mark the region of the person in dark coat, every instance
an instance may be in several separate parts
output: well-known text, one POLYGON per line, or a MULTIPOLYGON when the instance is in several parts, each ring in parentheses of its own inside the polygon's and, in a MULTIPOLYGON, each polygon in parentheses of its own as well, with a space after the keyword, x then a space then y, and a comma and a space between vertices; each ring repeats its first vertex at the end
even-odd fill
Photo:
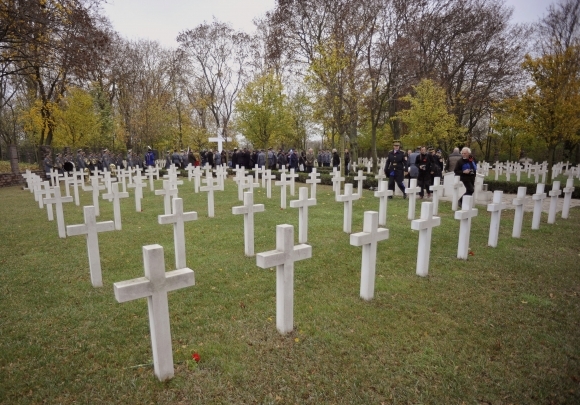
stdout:
POLYGON ((420 198, 424 198, 424 191, 426 188, 429 197, 431 197, 431 193, 429 189, 430 184, 431 158, 430 154, 427 151, 425 146, 421 147, 419 156, 417 156, 415 163, 419 170, 417 180, 420 190, 419 194, 420 198))
MULTIPOLYGON (((459 175, 461 181, 466 189, 465 195, 473 195, 477 168, 477 163, 475 159, 471 154, 471 150, 467 147, 464 147, 461 151, 462 159, 458 160, 455 167, 454 171, 455 175, 459 175)), ((459 204, 461 207, 462 198, 460 198, 459 204)))
POLYGON ((231 160, 232 164, 232 168, 236 168, 237 167, 235 166, 240 164, 238 158, 238 153, 237 148, 234 148, 232 155, 232 159, 231 160))
POLYGON ((340 157, 338 154, 336 149, 333 149, 332 154, 332 166, 338 168, 340 164, 340 157))
MULTIPOLYGON (((400 150, 400 142, 396 140, 393 144, 393 149, 388 154, 388 155, 384 170, 385 174, 389 179, 388 189, 394 192, 395 191, 395 182, 403 193, 403 197, 406 198, 405 188, 403 180, 407 167, 407 162, 404 152, 400 150)), ((392 195, 387 198, 392 199, 392 195)))

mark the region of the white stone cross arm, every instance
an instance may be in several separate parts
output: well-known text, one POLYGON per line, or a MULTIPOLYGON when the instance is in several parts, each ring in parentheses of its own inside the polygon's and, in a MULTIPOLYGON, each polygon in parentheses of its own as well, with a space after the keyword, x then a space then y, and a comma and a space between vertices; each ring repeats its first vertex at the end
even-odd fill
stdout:
POLYGON ((140 298, 148 297, 148 304, 154 368, 155 375, 162 381, 172 378, 174 373, 169 314, 167 292, 191 286, 195 284, 194 272, 190 269, 186 268, 165 272, 165 267, 163 249, 160 245, 143 246, 143 254, 145 273, 145 277, 114 283, 114 291, 116 300, 121 303, 140 298))
POLYGON ((350 236, 350 244, 354 246, 363 246, 361 269, 361 277, 360 296, 366 300, 371 300, 374 295, 375 276, 376 266, 376 256, 377 242, 388 239, 389 235, 388 229, 378 227, 379 213, 372 211, 366 211, 364 215, 363 232, 352 234, 350 236))
POLYGON ((245 256, 254 256, 254 213, 259 212, 263 212, 265 208, 264 204, 253 204, 253 192, 244 192, 244 206, 232 207, 232 211, 233 215, 244 214, 244 234, 245 256))
POLYGON ((98 240, 98 232, 112 231, 116 229, 113 221, 96 222, 96 212, 94 206, 84 206, 84 224, 66 226, 66 229, 68 236, 86 235, 89 265, 92 285, 95 287, 102 287, 102 276, 100 260, 100 254, 98 240))
POLYGON ((294 231, 293 226, 286 224, 276 226, 276 250, 266 252, 258 254, 256 258, 257 266, 264 268, 277 267, 276 276, 276 323, 278 331, 283 334, 287 333, 293 330, 293 305, 294 275, 294 262, 300 260, 306 259, 312 257, 312 250, 311 246, 303 244, 294 246, 294 231))
POLYGON ((173 214, 161 215, 158 216, 158 224, 174 224, 174 235, 175 257, 176 269, 186 268, 185 238, 184 227, 184 222, 197 220, 197 212, 183 212, 183 199, 179 198, 175 198, 173 201, 173 214))

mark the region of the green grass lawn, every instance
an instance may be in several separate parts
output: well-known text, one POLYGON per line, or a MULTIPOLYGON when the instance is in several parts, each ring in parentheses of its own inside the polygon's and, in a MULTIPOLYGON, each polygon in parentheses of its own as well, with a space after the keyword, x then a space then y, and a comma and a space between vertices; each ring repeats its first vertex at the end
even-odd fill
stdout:
MULTIPOLYGON (((295 263, 295 331, 282 337, 275 328, 275 269, 258 269, 255 258, 244 257, 243 216, 231 214, 232 206, 241 205, 234 183, 229 179, 225 191, 216 194, 215 218, 207 218, 207 193, 195 194, 188 180, 180 189, 185 211, 198 211, 198 220, 185 224, 188 266, 195 271, 196 286, 168 293, 176 377, 162 384, 153 375, 147 300, 116 303, 112 283, 143 276, 142 245, 157 244, 164 246, 167 271, 174 269, 173 230, 171 225, 158 225, 157 216, 163 213, 163 199, 144 189, 143 212, 136 213, 133 195, 121 201, 123 231, 99 233, 104 288, 91 287, 85 237, 58 238, 56 221, 50 223, 29 192, 13 187, 0 189, 0 403, 11 404, 171 404, 212 403, 261 404, 327 403, 356 404, 523 404, 580 403, 580 208, 572 208, 570 218, 549 226, 543 213, 541 229, 531 232, 531 213, 526 213, 521 239, 512 239, 513 211, 503 211, 498 248, 487 247, 490 216, 482 205, 472 223, 471 246, 472 255, 467 262, 456 259, 459 226, 448 202, 440 205, 441 226, 434 229, 429 278, 415 276, 418 236, 407 219, 407 201, 397 198, 388 202, 389 239, 378 244, 375 298, 369 302, 359 299, 361 248, 349 245, 349 236, 342 232, 343 204, 335 202, 330 186, 318 186, 318 205, 309 209, 309 241, 314 257, 295 263), (193 351, 201 355, 200 363, 190 361, 193 351)), ((280 188, 273 187, 273 199, 266 199, 264 189, 257 190, 253 203, 264 203, 266 212, 255 214, 255 252, 275 249, 275 225, 293 224, 298 241, 298 209, 280 209, 280 188)), ((366 189, 362 199, 354 203, 353 232, 361 232, 364 210, 378 210, 378 200, 366 189)), ((92 195, 83 192, 81 206, 65 204, 65 220, 68 225, 83 222, 82 205, 92 204, 92 195)), ((113 219, 112 203, 101 200, 101 221, 113 219)))

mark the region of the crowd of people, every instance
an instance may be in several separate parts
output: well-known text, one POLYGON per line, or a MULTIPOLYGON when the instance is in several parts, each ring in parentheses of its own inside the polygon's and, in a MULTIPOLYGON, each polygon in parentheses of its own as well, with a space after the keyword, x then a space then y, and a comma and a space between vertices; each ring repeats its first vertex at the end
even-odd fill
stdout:
MULTIPOLYGON (((231 167, 254 168, 256 164, 261 168, 276 170, 284 166, 297 172, 310 173, 314 167, 340 167, 341 159, 337 150, 321 149, 315 154, 312 148, 299 152, 293 148, 286 151, 280 149, 276 152, 273 148, 252 150, 246 148, 236 148, 228 154, 224 149, 220 152, 211 149, 194 152, 192 149, 165 151, 165 167, 169 168, 172 164, 183 169, 189 165, 196 166, 208 165, 214 168, 224 163, 231 167)), ((388 154, 384 170, 389 182, 388 188, 393 191, 396 183, 406 199, 404 177, 415 178, 420 189, 419 196, 422 200, 427 193, 427 198, 431 198, 430 187, 436 177, 441 177, 446 168, 459 176, 466 189, 466 195, 473 195, 477 163, 471 154, 471 150, 466 147, 460 151, 456 147, 445 162, 441 150, 419 146, 414 150, 400 151, 400 141, 394 141, 392 150, 388 154)), ((48 172, 53 168, 62 173, 68 163, 72 163, 78 169, 109 171, 114 168, 141 167, 154 166, 157 157, 151 147, 147 147, 147 152, 144 156, 129 149, 125 156, 121 153, 112 153, 107 149, 103 149, 101 153, 85 153, 82 149, 78 149, 75 157, 70 153, 57 153, 53 163, 49 153, 44 157, 43 164, 44 171, 48 172)), ((350 153, 346 148, 344 154, 345 167, 349 171, 350 161, 350 153)))
POLYGON ((427 198, 431 198, 430 186, 434 184, 435 177, 441 178, 446 168, 460 177, 466 189, 465 195, 473 195, 477 167, 477 163, 468 147, 464 147, 460 153, 459 148, 455 148, 445 161, 440 150, 419 146, 414 151, 409 149, 406 153, 400 150, 400 142, 396 140, 393 144, 393 150, 389 151, 384 171, 389 180, 388 189, 394 191, 395 183, 402 192, 405 199, 406 197, 404 178, 417 179, 417 184, 420 189, 419 198, 423 199, 426 191, 427 198))

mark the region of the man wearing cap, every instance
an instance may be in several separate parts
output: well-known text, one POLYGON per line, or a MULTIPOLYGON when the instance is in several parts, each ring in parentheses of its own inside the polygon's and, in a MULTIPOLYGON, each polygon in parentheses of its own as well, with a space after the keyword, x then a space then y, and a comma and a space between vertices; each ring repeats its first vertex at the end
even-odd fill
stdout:
POLYGON ((76 160, 76 167, 80 170, 84 170, 86 167, 84 156, 82 149, 78 149, 77 151, 76 160))
MULTIPOLYGON (((394 141, 392 150, 388 153, 388 157, 384 169, 385 174, 389 179, 388 189, 394 192, 396 183, 403 194, 403 197, 406 198, 405 187, 403 181, 405 170, 406 172, 407 163, 404 152, 400 150, 400 141, 394 141)), ((392 199, 391 195, 388 199, 392 199)))
POLYGON ((154 166, 155 164, 155 157, 151 147, 149 146, 146 148, 148 149, 146 154, 145 157, 146 166, 154 166))

